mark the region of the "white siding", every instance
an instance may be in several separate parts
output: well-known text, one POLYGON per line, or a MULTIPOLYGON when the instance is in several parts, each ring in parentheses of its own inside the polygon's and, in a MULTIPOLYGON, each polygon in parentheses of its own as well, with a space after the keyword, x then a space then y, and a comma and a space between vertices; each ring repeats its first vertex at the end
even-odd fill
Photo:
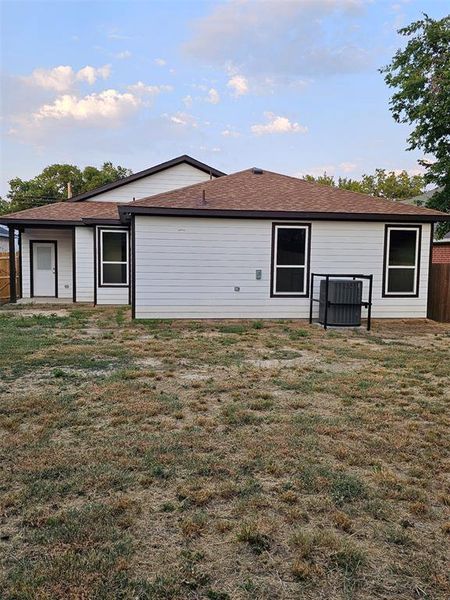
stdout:
POLYGON ((76 251, 76 298, 77 302, 94 302, 94 245, 93 228, 87 227, 76 227, 75 233, 76 251))
POLYGON ((72 229, 31 229, 25 229, 22 235, 22 283, 23 287, 22 294, 23 298, 29 298, 31 285, 30 276, 30 240, 53 240, 57 241, 57 261, 58 283, 58 297, 72 300, 72 296, 73 292, 72 287, 73 283, 72 276, 72 229))
MULTIPOLYGON (((271 243, 272 222, 267 220, 160 217, 136 216, 136 318, 307 318, 309 313, 309 298, 270 298, 271 243), (258 281, 255 276, 255 269, 262 269, 262 279, 258 281), (240 291, 234 291, 235 286, 240 287, 240 291)), ((359 222, 314 221, 311 230, 311 272, 374 274, 373 299, 373 317, 426 317, 430 224, 423 224, 422 231, 419 298, 382 298, 382 282, 385 223, 359 222)))
POLYGON ((133 198, 138 199, 194 184, 210 180, 210 175, 186 163, 182 163, 159 172, 137 180, 112 190, 94 196, 86 201, 123 202, 131 202, 133 198))

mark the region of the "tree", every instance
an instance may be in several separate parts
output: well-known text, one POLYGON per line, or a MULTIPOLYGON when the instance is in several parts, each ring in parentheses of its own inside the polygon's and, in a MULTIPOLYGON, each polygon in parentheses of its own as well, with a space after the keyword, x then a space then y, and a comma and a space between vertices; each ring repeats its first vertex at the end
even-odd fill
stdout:
POLYGON ((5 214, 43 205, 53 202, 67 199, 67 186, 70 181, 72 189, 72 194, 75 195, 92 190, 102 185, 122 179, 130 175, 133 171, 120 166, 115 167, 111 162, 105 162, 100 169, 92 166, 88 166, 81 170, 76 166, 67 164, 55 164, 47 167, 37 176, 27 181, 17 177, 9 181, 9 190, 7 194, 8 201, 0 198, 0 214, 5 214))
POLYGON ((398 200, 410 198, 418 195, 423 192, 425 185, 424 177, 421 175, 409 175, 405 170, 398 173, 391 171, 389 172, 384 169, 376 169, 373 175, 364 174, 360 180, 339 177, 336 182, 333 176, 329 176, 325 173, 321 176, 315 177, 308 175, 304 176, 306 180, 343 189, 364 193, 377 197, 384 197, 398 200))
MULTIPOLYGON (((432 156, 434 160, 423 159, 419 162, 426 168, 425 181, 441 188, 427 201, 427 206, 450 213, 450 28, 450 15, 436 21, 424 14, 424 18, 400 29, 398 33, 409 38, 405 48, 397 51, 390 64, 381 69, 387 85, 395 90, 390 101, 390 108, 396 122, 411 124, 414 128, 407 140, 408 150, 421 149, 425 155, 432 156)), ((440 236, 450 229, 450 223, 440 225, 438 229, 440 236)))

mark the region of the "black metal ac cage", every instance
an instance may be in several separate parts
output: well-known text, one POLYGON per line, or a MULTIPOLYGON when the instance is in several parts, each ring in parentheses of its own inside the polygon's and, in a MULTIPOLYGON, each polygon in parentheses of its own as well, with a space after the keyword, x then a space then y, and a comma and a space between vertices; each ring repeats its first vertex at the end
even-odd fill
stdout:
MULTIPOLYGON (((330 299, 330 280, 339 279, 350 279, 354 281, 359 280, 366 280, 369 282, 368 297, 365 301, 361 296, 361 301, 351 301, 350 305, 354 307, 367 308, 367 331, 371 329, 372 290, 373 286, 373 275, 353 274, 333 274, 311 273, 310 298, 310 306, 309 323, 313 324, 313 302, 324 303, 323 309, 320 313, 321 317, 319 320, 323 325, 325 330, 329 326, 350 326, 329 322, 329 314, 330 310, 343 304, 339 302, 335 302, 330 299), (322 278, 325 282, 324 299, 322 293, 320 298, 314 298, 314 290, 315 278, 322 278)), ((348 306, 349 302, 344 303, 348 306)))

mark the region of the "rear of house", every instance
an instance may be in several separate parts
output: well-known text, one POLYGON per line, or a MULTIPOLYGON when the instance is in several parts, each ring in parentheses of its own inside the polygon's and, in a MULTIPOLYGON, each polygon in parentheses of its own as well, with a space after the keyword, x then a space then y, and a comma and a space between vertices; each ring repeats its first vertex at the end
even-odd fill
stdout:
POLYGON ((6 216, 3 221, 11 230, 18 229, 21 237, 22 292, 23 298, 50 297, 99 304, 131 304, 135 318, 305 318, 309 316, 311 273, 360 275, 373 275, 373 316, 387 318, 422 318, 427 316, 428 283, 434 222, 449 219, 444 213, 307 182, 300 179, 257 169, 227 175, 185 156, 132 176, 131 182, 126 180, 67 201, 6 216))

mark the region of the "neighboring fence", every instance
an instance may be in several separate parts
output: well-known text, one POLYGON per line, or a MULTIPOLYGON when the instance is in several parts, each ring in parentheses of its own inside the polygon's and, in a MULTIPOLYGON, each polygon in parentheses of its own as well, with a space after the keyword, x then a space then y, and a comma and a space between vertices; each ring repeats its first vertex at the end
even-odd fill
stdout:
POLYGON ((442 322, 450 322, 450 264, 431 263, 430 280, 429 296, 428 307, 428 318, 442 322))
MULTIPOLYGON (((0 305, 9 302, 10 286, 10 281, 9 277, 10 273, 9 266, 9 252, 0 252, 0 305)), ((20 274, 19 255, 20 254, 16 253, 16 288, 19 298, 20 286, 20 274)))

